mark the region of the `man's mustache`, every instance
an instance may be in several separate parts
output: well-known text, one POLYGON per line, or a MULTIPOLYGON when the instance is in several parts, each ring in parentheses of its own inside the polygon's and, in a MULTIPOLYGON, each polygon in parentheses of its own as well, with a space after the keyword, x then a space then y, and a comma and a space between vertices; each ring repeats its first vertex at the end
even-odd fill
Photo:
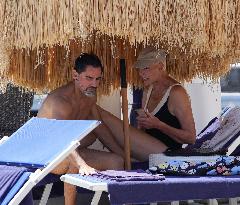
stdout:
POLYGON ((95 87, 90 87, 85 90, 89 91, 96 91, 98 89, 95 87))
POLYGON ((88 88, 84 91, 85 95, 91 97, 96 96, 96 94, 97 88, 95 87, 90 87, 88 88))

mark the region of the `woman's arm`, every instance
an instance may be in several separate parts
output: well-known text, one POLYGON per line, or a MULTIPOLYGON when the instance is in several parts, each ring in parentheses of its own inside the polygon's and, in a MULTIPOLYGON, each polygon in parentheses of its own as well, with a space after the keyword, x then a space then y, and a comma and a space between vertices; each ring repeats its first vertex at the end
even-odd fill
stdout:
POLYGON ((172 127, 161 121, 156 117, 149 113, 147 113, 148 117, 144 119, 138 119, 142 127, 149 129, 154 128, 158 129, 165 134, 169 136, 175 140, 180 143, 192 144, 195 142, 196 136, 195 125, 192 113, 191 104, 188 95, 185 90, 182 86, 174 86, 171 90, 169 97, 168 104, 168 108, 170 113, 176 117, 179 121, 181 126, 181 129, 179 129, 172 127))

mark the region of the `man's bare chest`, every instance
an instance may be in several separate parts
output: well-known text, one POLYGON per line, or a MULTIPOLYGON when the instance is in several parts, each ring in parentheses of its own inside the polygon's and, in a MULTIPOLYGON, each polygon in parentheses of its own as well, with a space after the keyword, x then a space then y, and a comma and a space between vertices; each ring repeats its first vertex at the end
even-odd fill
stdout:
POLYGON ((92 106, 89 104, 85 104, 87 105, 75 106, 72 111, 72 116, 70 117, 74 120, 84 120, 89 119, 89 118, 91 114, 92 106))

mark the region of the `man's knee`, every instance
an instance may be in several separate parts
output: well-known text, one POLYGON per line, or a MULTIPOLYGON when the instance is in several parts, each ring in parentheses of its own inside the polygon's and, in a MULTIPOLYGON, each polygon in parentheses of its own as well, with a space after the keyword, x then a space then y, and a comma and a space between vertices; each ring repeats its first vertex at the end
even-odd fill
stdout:
POLYGON ((94 133, 91 133, 89 134, 80 141, 80 147, 79 145, 78 150, 85 148, 86 148, 91 145, 95 142, 97 138, 94 133))
POLYGON ((68 157, 67 159, 63 160, 60 164, 51 171, 51 173, 59 175, 64 174, 67 172, 69 165, 68 157))
POLYGON ((108 158, 108 169, 118 170, 122 170, 124 167, 124 161, 122 157, 118 155, 114 154, 112 154, 112 156, 108 158))
POLYGON ((58 165, 51 173, 55 174, 60 175, 67 173, 71 173, 74 174, 79 172, 79 170, 71 160, 68 157, 58 165))
POLYGON ((75 165, 70 163, 69 169, 68 169, 67 173, 71 174, 75 174, 79 173, 79 168, 75 166, 75 165))

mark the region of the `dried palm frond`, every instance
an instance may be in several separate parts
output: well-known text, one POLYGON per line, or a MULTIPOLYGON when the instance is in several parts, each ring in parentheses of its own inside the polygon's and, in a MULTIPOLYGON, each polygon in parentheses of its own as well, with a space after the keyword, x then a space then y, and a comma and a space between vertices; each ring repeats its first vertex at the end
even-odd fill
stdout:
POLYGON ((16 83, 36 89, 50 90, 72 79, 70 73, 74 59, 82 52, 94 51, 101 59, 105 67, 103 93, 108 92, 110 86, 119 87, 119 58, 124 57, 127 61, 128 82, 140 85, 139 79, 135 70, 131 68, 134 61, 140 49, 148 44, 164 49, 169 53, 168 66, 169 73, 179 80, 190 80, 196 76, 210 77, 215 79, 230 70, 229 64, 239 62, 240 58, 240 0, 168 0, 164 1, 154 0, 63 0, 59 1, 53 0, 10 0, 1 0, 0 5, 0 27, 1 31, 0 38, 3 42, 7 43, 6 48, 11 50, 10 67, 7 76, 16 83))
POLYGON ((110 90, 119 86, 120 78, 119 59, 123 58, 127 59, 128 75, 129 82, 139 82, 133 79, 137 77, 137 72, 130 68, 136 57, 135 58, 136 49, 128 44, 126 42, 126 47, 122 46, 123 42, 121 39, 116 40, 117 47, 113 46, 109 37, 105 35, 97 36, 93 35, 86 40, 87 41, 73 40, 69 41, 68 47, 56 45, 50 48, 44 47, 40 49, 36 49, 32 51, 28 51, 25 49, 18 50, 16 49, 12 51, 10 65, 6 76, 18 85, 19 85, 33 89, 38 92, 48 91, 66 83, 71 80, 71 71, 72 71, 75 59, 83 52, 94 53, 99 56, 104 66, 104 79, 101 85, 100 93, 107 94, 110 90))

